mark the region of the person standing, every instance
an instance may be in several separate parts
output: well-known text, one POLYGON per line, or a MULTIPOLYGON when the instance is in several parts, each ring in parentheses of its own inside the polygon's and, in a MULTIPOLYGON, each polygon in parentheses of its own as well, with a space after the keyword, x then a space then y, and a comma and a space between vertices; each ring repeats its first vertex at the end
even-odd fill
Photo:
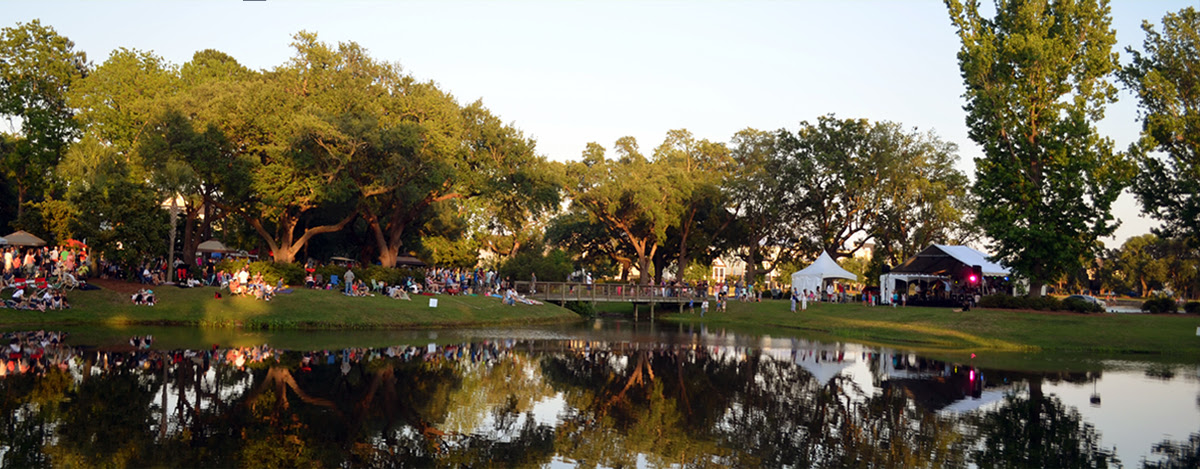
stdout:
POLYGON ((345 281, 345 293, 350 294, 352 291, 355 277, 351 268, 348 268, 343 276, 345 281))
POLYGON ((796 313, 797 303, 798 303, 796 290, 793 288, 790 292, 790 310, 792 313, 796 313))
POLYGON ((806 289, 801 297, 801 308, 802 312, 807 310, 808 296, 809 293, 806 289))
POLYGON ((531 272, 531 278, 530 293, 533 294, 537 292, 536 289, 536 285, 537 279, 536 274, 535 272, 531 272))

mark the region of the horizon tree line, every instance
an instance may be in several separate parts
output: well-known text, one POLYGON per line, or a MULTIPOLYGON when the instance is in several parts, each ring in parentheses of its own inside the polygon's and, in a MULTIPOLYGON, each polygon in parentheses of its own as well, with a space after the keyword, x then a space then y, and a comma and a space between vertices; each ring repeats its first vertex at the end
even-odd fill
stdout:
POLYGON ((749 279, 814 258, 823 250, 840 259, 875 243, 870 274, 899 263, 930 243, 985 242, 1003 262, 1038 285, 1058 281, 1089 265, 1102 251, 1097 239, 1114 232, 1111 202, 1129 186, 1149 216, 1164 222, 1157 234, 1182 241, 1181 255, 1196 258, 1200 142, 1196 64, 1198 18, 1193 7, 1165 16, 1161 34, 1147 21, 1144 51, 1130 50, 1132 63, 1119 64, 1107 1, 1088 0, 1037 4, 998 2, 994 19, 982 16, 978 1, 946 3, 964 46, 958 55, 966 87, 968 129, 986 155, 976 160, 975 182, 956 169, 959 148, 933 133, 891 122, 823 115, 794 129, 742 130, 725 142, 696 137, 685 129, 672 130, 648 154, 629 136, 607 147, 589 142, 578 160, 556 163, 537 153, 535 141, 477 101, 464 105, 434 83, 418 81, 396 64, 376 59, 355 42, 327 44, 305 30, 294 35, 292 58, 268 70, 250 70, 219 50, 198 51, 187 64, 174 65, 147 51, 120 48, 96 66, 66 38, 36 20, 0 30, 0 114, 21 126, 15 134, 0 134, 0 222, 57 240, 85 238, 110 261, 132 262, 179 247, 184 262, 194 262, 197 244, 216 235, 239 247, 259 247, 279 263, 341 254, 390 266, 410 252, 436 264, 468 268, 479 263, 481 249, 503 262, 524 253, 543 258, 551 248, 565 250, 574 266, 626 279, 635 267, 643 283, 688 275, 689 268, 724 255, 744 259, 749 279), (1115 79, 1138 95, 1144 137, 1124 152, 1096 132, 1093 124, 1116 98, 1115 79), (164 200, 181 201, 170 217, 160 207, 164 200))

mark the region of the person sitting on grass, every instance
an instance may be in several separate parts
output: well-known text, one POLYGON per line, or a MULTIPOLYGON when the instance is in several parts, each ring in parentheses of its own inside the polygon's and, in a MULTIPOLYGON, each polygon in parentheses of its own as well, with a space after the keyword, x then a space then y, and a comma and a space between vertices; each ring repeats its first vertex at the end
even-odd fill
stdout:
POLYGON ((57 310, 68 309, 69 305, 66 300, 65 296, 62 295, 61 291, 55 291, 54 295, 51 298, 51 303, 50 307, 57 310))
POLYGON ((153 291, 148 289, 141 289, 131 297, 135 305, 144 305, 155 306, 156 300, 153 291))
POLYGON ((406 289, 401 286, 397 285, 397 286, 388 287, 386 291, 389 297, 396 299, 411 300, 406 289))

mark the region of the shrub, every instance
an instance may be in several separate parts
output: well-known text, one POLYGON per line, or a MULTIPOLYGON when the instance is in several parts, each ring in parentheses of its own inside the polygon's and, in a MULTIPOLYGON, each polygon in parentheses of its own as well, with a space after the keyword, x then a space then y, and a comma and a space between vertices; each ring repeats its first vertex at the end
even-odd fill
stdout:
POLYGON ((1184 311, 1189 314, 1200 314, 1200 302, 1192 301, 1194 302, 1189 302, 1185 304, 1184 311))
POLYGON ((1067 299, 1062 302, 1063 307, 1068 311, 1080 313, 1100 313, 1104 312, 1103 308, 1098 304, 1077 299, 1067 299))
POLYGON ((1068 311, 1082 313, 1093 313, 1104 312, 1100 305, 1080 300, 1062 300, 1049 296, 1038 298, 1026 296, 1013 296, 1001 294, 997 294, 982 297, 978 306, 984 308, 1009 309, 1022 309, 1044 311, 1068 311))
POLYGON ((982 308, 1003 309, 1009 309, 1014 308, 1012 300, 1017 297, 1001 294, 995 294, 982 297, 977 305, 982 308))
POLYGON ((590 302, 582 301, 566 301, 563 306, 567 309, 573 311, 581 316, 590 318, 596 315, 594 304, 590 302))
POLYGON ((1178 313, 1178 306, 1174 299, 1169 297, 1157 297, 1146 301, 1142 304, 1141 311, 1149 313, 1178 313))

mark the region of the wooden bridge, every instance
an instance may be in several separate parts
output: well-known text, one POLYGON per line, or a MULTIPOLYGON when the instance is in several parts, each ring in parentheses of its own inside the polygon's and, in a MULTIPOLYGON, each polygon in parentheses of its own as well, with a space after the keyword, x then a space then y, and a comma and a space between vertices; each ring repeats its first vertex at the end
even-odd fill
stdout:
POLYGON ((615 302, 630 303, 635 305, 648 304, 653 312, 656 305, 681 311, 692 301, 697 309, 705 297, 693 288, 629 284, 591 284, 564 282, 535 282, 519 281, 514 284, 516 291, 531 299, 562 304, 569 301, 584 302, 615 302))

